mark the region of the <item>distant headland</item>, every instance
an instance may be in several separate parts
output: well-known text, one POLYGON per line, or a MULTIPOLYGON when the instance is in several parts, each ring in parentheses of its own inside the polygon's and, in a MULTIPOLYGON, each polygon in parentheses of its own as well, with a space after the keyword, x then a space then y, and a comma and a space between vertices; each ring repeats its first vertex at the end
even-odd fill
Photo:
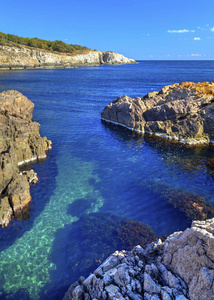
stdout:
POLYGON ((44 68, 71 68, 81 66, 92 66, 104 64, 125 64, 136 63, 135 60, 127 58, 125 56, 110 51, 104 52, 94 50, 78 45, 67 44, 61 41, 48 41, 36 38, 25 38, 0 32, 0 70, 21 69, 44 68))

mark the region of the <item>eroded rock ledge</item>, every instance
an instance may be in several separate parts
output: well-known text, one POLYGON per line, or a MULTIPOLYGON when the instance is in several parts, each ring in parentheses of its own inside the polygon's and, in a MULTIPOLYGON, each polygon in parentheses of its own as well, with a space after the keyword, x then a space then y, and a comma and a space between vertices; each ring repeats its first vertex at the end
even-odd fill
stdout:
POLYGON ((39 130, 40 125, 32 120, 32 115, 34 104, 27 98, 17 91, 8 91, 0 93, 0 226, 7 226, 12 218, 19 218, 24 212, 31 199, 30 192, 30 184, 36 183, 38 179, 36 174, 33 170, 20 172, 18 166, 37 159, 46 157, 46 151, 51 148, 51 142, 45 137, 40 137, 39 130))
POLYGON ((176 83, 172 85, 165 86, 161 91, 149 93, 145 96, 141 98, 139 97, 133 99, 127 96, 120 97, 105 107, 101 114, 102 120, 123 126, 129 129, 140 132, 152 134, 166 138, 177 140, 183 143, 191 144, 208 143, 214 143, 214 82, 192 83, 194 82, 185 82, 183 83, 176 83))
POLYGON ((173 299, 178 300, 183 300, 187 299, 196 300, 203 300, 214 299, 214 218, 206 221, 194 221, 191 227, 182 232, 177 232, 171 235, 163 242, 160 240, 151 244, 144 249, 140 246, 135 247, 132 251, 116 251, 87 278, 80 278, 79 281, 71 285, 63 300, 78 300, 83 299, 87 300, 94 299, 105 300, 109 299, 132 300, 169 300, 173 299))
POLYGON ((63 53, 56 53, 44 50, 22 46, 17 47, 13 46, 4 46, 0 45, 0 69, 10 69, 43 68, 47 67, 52 68, 70 68, 78 66, 88 65, 113 64, 122 64, 137 63, 132 59, 127 58, 123 55, 111 52, 104 52, 89 50, 86 51, 81 54, 71 55, 63 53))

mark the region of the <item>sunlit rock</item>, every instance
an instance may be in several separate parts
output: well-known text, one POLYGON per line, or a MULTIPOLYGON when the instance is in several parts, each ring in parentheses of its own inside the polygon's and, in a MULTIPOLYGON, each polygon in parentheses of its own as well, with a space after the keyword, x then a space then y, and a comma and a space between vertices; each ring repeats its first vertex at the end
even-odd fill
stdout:
POLYGON ((213 143, 214 139, 214 82, 207 82, 199 83, 186 82, 182 83, 176 83, 172 85, 166 86, 159 92, 148 93, 147 95, 141 98, 138 97, 134 99, 126 96, 120 97, 105 107, 101 114, 102 120, 123 126, 129 129, 145 133, 153 134, 165 138, 173 139, 183 143, 192 144, 213 143))

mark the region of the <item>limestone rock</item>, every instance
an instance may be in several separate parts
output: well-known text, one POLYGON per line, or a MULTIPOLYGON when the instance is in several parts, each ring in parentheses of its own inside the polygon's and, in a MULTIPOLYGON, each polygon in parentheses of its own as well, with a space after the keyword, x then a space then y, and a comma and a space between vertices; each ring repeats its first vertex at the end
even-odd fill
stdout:
POLYGON ((92 274, 82 283, 79 281, 71 286, 65 296, 63 300, 92 299, 128 299, 138 300, 145 299, 154 300, 158 299, 165 300, 177 299, 178 300, 201 300, 214 299, 214 218, 206 221, 194 221, 191 228, 186 229, 184 232, 175 233, 169 236, 165 242, 158 241, 149 245, 144 249, 138 246, 131 251, 116 252, 111 256, 92 274), (106 276, 111 277, 111 282, 105 280, 106 276), (139 268, 139 261, 143 262, 139 268))
POLYGON ((45 137, 41 137, 39 133, 39 124, 33 121, 33 112, 34 104, 26 97, 16 91, 8 91, 0 93, 0 202, 0 225, 7 226, 9 222, 13 217, 18 218, 25 213, 29 214, 28 205, 31 199, 30 192, 30 184, 36 183, 38 181, 38 177, 33 170, 19 173, 18 165, 21 165, 33 160, 46 157, 46 151, 51 148, 51 142, 45 137))
POLYGON ((159 92, 148 93, 147 95, 142 98, 138 97, 134 99, 126 96, 120 97, 105 107, 101 114, 102 120, 123 126, 135 131, 152 134, 166 138, 177 140, 183 143, 193 144, 214 142, 214 138, 214 82, 208 82, 198 83, 186 82, 184 83, 176 83, 172 85, 166 86, 159 92))
POLYGON ((71 54, 51 52, 46 50, 38 49, 20 45, 20 47, 12 46, 6 46, 0 45, 0 69, 13 69, 36 68, 60 68, 70 68, 78 66, 87 65, 114 64, 122 64, 137 63, 132 59, 127 58, 123 56, 123 55, 111 52, 102 52, 94 50, 89 50, 85 51, 81 54, 71 54))

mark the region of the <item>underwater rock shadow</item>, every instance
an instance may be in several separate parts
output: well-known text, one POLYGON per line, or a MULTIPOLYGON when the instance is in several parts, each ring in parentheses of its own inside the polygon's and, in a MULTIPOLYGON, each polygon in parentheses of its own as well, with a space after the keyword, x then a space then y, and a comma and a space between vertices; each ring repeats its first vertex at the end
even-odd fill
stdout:
POLYGON ((181 189, 172 188, 166 184, 153 180, 144 180, 138 185, 142 185, 145 188, 153 191, 154 192, 159 194, 162 200, 168 203, 180 212, 185 215, 187 219, 191 222, 194 220, 204 220, 209 219, 214 217, 214 207, 206 202, 204 198, 198 195, 188 191, 181 189))
POLYGON ((20 300, 18 299, 25 300, 30 300, 30 297, 27 291, 25 290, 20 290, 19 292, 12 294, 8 294, 4 292, 1 293, 0 291, 0 299, 3 300, 20 300))
POLYGON ((71 283, 76 281, 81 276, 87 276, 92 272, 114 251, 123 249, 130 250, 139 243, 144 247, 157 238, 150 227, 141 223, 109 213, 91 213, 92 214, 83 214, 77 222, 67 225, 63 229, 59 229, 56 235, 51 253, 49 258, 56 266, 56 270, 50 272, 51 282, 56 282, 49 290, 48 295, 45 291, 45 286, 41 293, 41 297, 44 293, 46 298, 59 299, 64 296, 64 295, 71 283))
MULTIPOLYGON (((200 170, 205 167, 212 171, 214 170, 214 165, 212 160, 214 160, 214 145, 190 145, 182 144, 177 141, 166 139, 156 136, 135 132, 114 124, 101 121, 102 125, 105 130, 109 135, 117 140, 122 142, 128 145, 131 141, 135 141, 138 146, 141 147, 145 146, 150 148, 163 158, 164 162, 169 165, 183 170, 188 173, 194 173, 200 170)), ((214 179, 214 172, 212 172, 213 177, 214 179)))

